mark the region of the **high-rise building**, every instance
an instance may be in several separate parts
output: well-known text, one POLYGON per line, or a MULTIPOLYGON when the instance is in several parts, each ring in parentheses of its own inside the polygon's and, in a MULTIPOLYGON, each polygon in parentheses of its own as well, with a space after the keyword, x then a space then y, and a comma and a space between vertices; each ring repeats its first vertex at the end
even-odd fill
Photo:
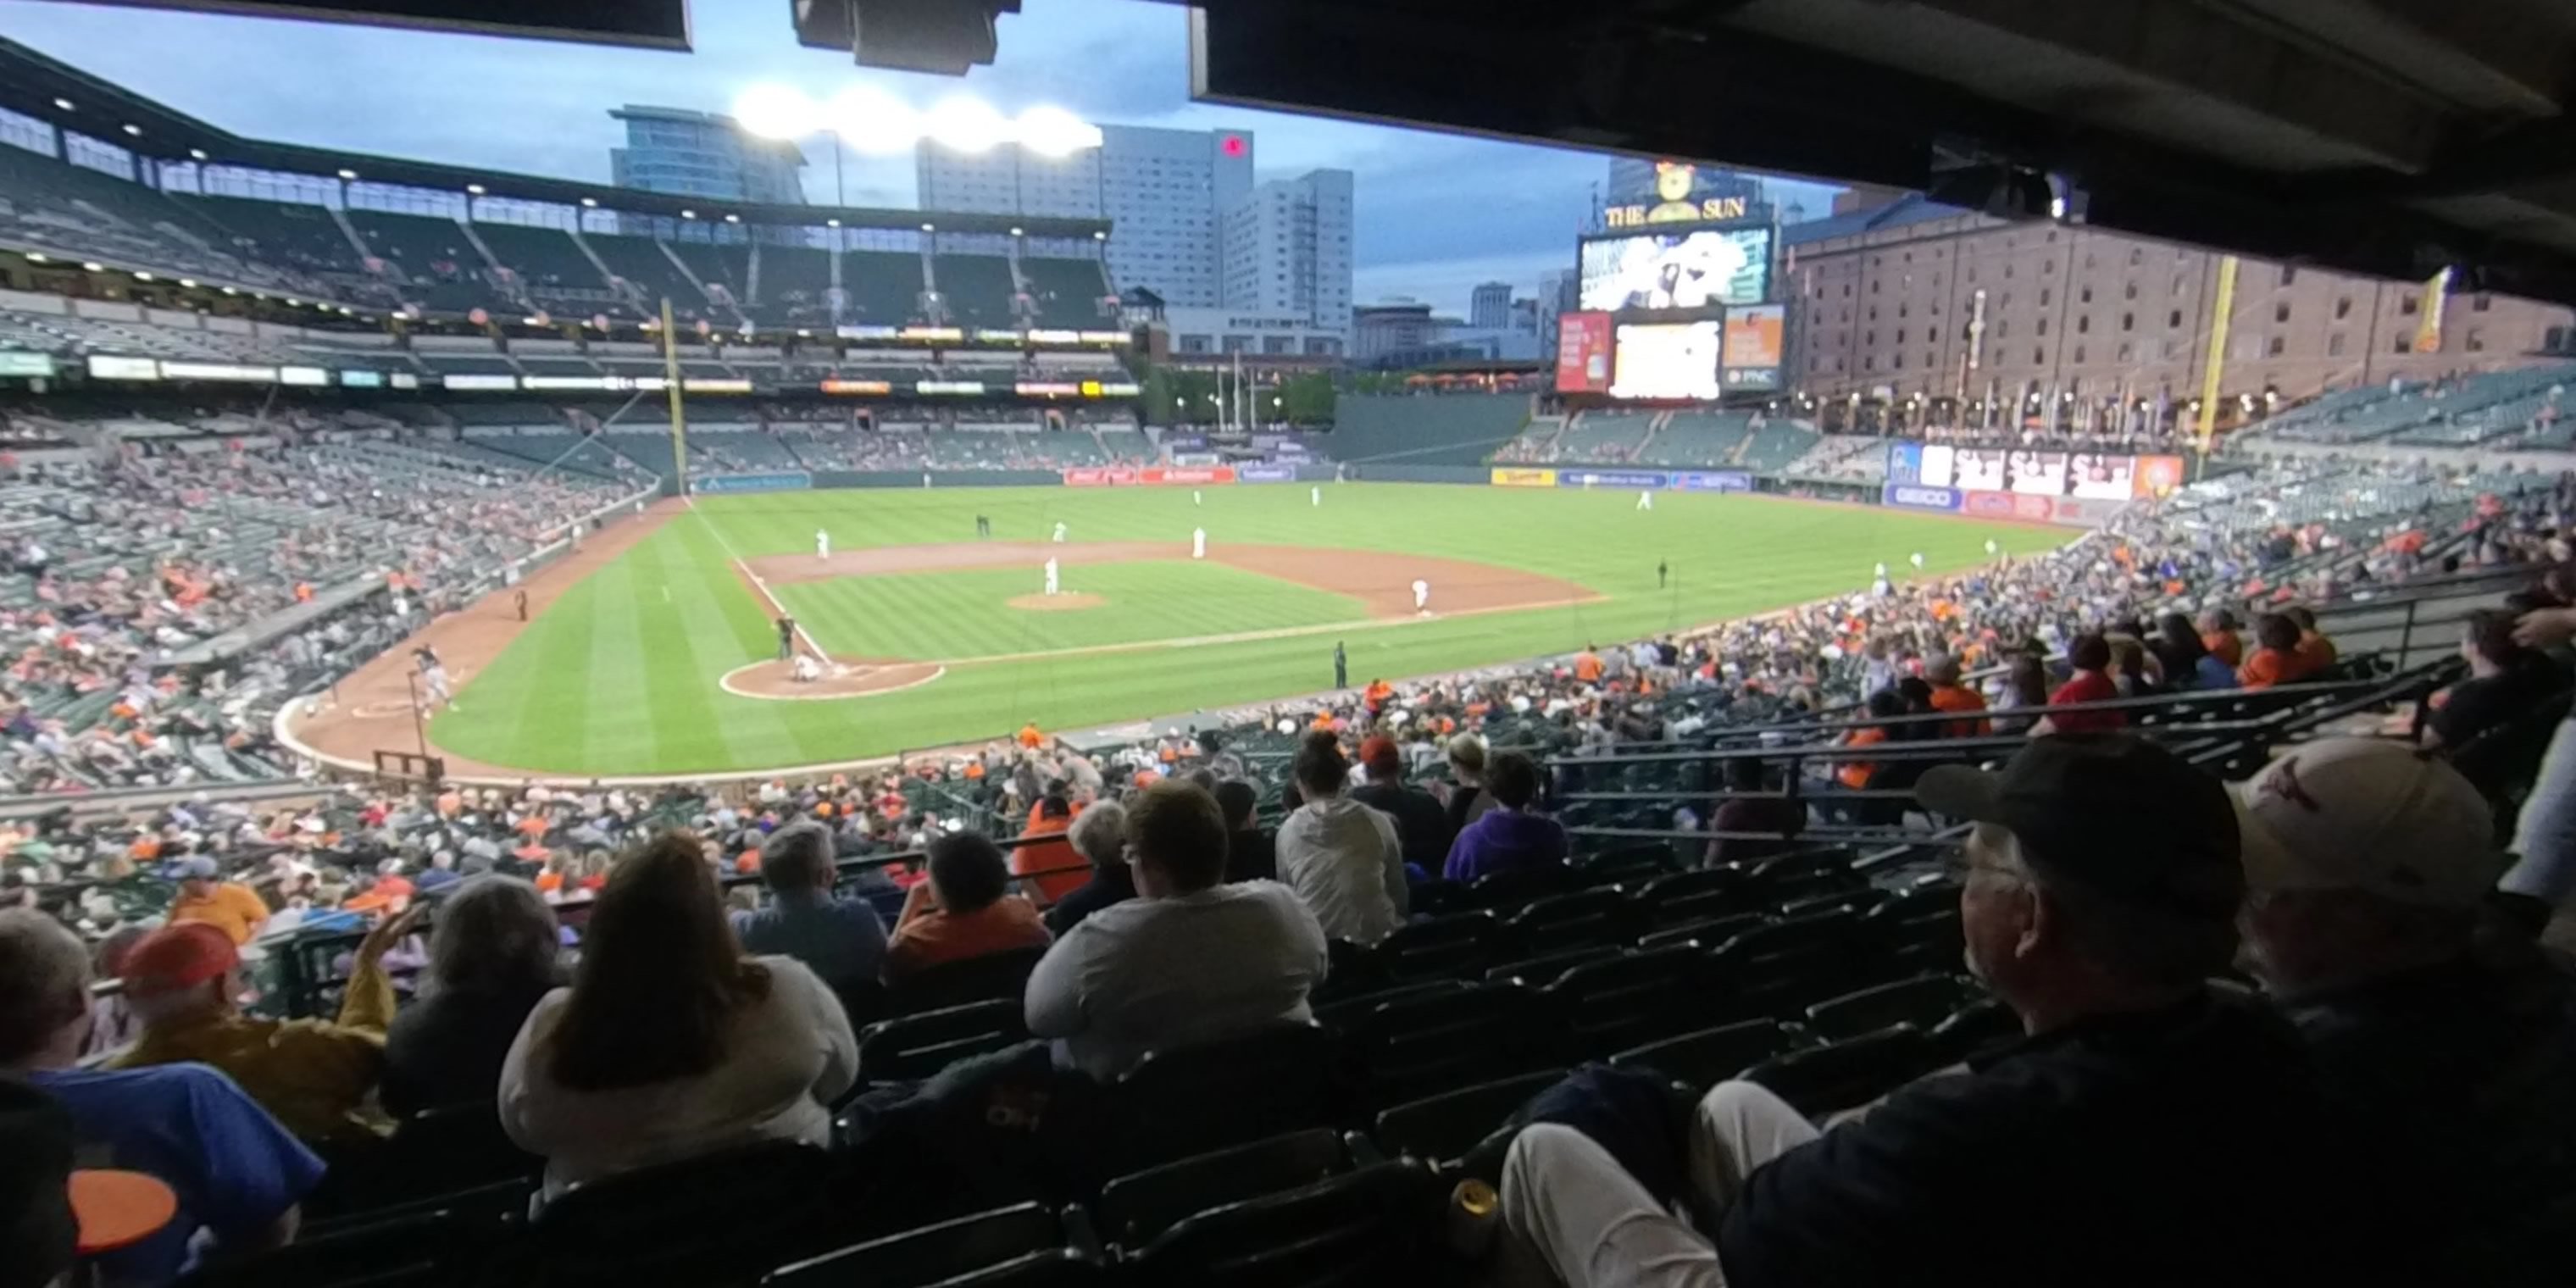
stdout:
POLYGON ((1576 268, 1545 271, 1540 274, 1537 300, 1537 324, 1542 352, 1553 353, 1558 343, 1560 314, 1579 310, 1580 274, 1576 268))
POLYGON ((755 137, 730 116, 674 108, 628 105, 609 114, 627 127, 627 146, 610 150, 613 183, 646 191, 767 204, 805 204, 801 173, 806 158, 793 142, 755 137))
POLYGON ((1224 217, 1253 190, 1253 135, 1246 130, 1191 131, 1104 124, 1102 146, 1061 157, 1045 156, 1011 145, 968 154, 926 142, 915 149, 919 200, 925 210, 1104 219, 1112 223, 1103 255, 1118 288, 1145 288, 1175 307, 1216 307, 1226 303, 1221 238, 1224 217))
POLYGON ((1486 282, 1472 289, 1468 324, 1479 329, 1499 329, 1507 324, 1511 300, 1511 285, 1503 282, 1486 282))
POLYGON ((1314 328, 1347 333, 1351 319, 1353 174, 1343 170, 1315 170, 1296 178, 1263 182, 1229 209, 1223 223, 1224 307, 1304 319, 1314 328))

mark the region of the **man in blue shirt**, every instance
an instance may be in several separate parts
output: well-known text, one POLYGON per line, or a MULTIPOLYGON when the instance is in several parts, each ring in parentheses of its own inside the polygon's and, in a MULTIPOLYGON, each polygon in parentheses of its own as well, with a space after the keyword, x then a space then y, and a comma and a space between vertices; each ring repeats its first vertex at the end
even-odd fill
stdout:
POLYGON ((80 1165, 141 1171, 168 1184, 178 1198, 176 1217, 153 1238, 100 1259, 101 1283, 119 1288, 170 1283, 197 1261, 204 1242, 219 1256, 258 1251, 291 1242, 298 1224, 298 1204, 322 1178, 325 1165, 219 1071, 201 1064, 181 1063, 127 1071, 84 1071, 75 1067, 90 1025, 88 956, 80 940, 59 922, 31 909, 0 910, 0 1075, 20 1077, 57 1098, 73 1116, 80 1165))
POLYGON ((735 931, 747 953, 785 955, 804 963, 845 999, 849 990, 876 980, 886 952, 886 931, 877 911, 864 900, 834 898, 836 871, 831 833, 813 821, 800 821, 778 829, 762 845, 760 873, 772 899, 766 908, 735 914, 735 931))

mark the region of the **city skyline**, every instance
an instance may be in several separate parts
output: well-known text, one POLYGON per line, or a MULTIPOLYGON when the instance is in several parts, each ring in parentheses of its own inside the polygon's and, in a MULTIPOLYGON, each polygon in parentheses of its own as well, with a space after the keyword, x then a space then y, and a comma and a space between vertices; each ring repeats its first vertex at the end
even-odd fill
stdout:
MULTIPOLYGON (((693 15, 694 54, 33 0, 0 0, 0 34, 219 126, 256 137, 604 183, 623 132, 607 111, 629 103, 722 113, 752 84, 787 83, 819 98, 864 83, 920 105, 959 91, 981 96, 1008 113, 1046 102, 1100 124, 1257 131, 1262 142, 1257 183, 1333 168, 1355 173, 1354 303, 1407 295, 1463 317, 1476 284, 1498 279, 1533 294, 1543 273, 1571 265, 1576 234, 1604 180, 1608 155, 1196 102, 1187 97, 1186 9, 1136 0, 1042 0, 1001 21, 1001 57, 961 79, 855 69, 844 54, 795 46, 783 13, 766 5, 699 5, 693 15), (298 73, 327 66, 327 79, 298 73)), ((838 178, 846 204, 915 207, 918 195, 910 151, 894 157, 841 156, 838 178)), ((835 158, 831 139, 802 140, 808 200, 834 200, 835 158)), ((1828 186, 1775 179, 1822 211, 1828 186)))

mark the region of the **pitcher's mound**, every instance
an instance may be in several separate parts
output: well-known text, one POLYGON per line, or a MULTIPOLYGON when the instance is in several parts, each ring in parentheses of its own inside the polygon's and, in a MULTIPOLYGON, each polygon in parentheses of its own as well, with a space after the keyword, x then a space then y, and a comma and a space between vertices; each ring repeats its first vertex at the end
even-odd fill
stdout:
POLYGON ((1094 608, 1105 605, 1108 601, 1102 596, 1088 593, 1062 593, 1054 595, 1034 594, 1017 596, 1006 601, 1008 607, 1028 611, 1070 611, 1094 608))
POLYGON ((791 663, 775 661, 754 663, 728 672, 719 680, 722 688, 739 696, 777 700, 821 700, 870 696, 914 687, 939 678, 945 669, 932 663, 871 661, 843 658, 825 666, 821 675, 810 681, 795 680, 791 663))

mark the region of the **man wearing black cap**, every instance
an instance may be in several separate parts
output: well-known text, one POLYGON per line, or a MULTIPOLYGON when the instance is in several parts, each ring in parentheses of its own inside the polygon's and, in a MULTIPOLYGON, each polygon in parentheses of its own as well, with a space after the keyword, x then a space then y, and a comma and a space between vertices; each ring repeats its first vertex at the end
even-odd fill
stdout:
POLYGON ((2403 1227, 2376 1219, 2368 1203, 2390 1180, 2364 1181, 2323 1110, 2296 1037, 2258 1006, 2216 995, 2203 981, 2229 967, 2243 882, 2235 811, 2223 787, 2158 747, 2126 737, 2066 735, 2033 741, 1999 776, 1950 765, 1926 772, 1916 790, 1927 811, 1975 823, 1960 894, 1968 968, 2021 1017, 2027 1040, 1962 1075, 1926 1079, 1898 1091, 1862 1118, 1822 1133, 1773 1094, 1749 1082, 1723 1082, 1700 1102, 1688 1152, 1699 1230, 1677 1219, 1591 1140, 1562 1126, 1531 1126, 1513 1144, 1503 1185, 1507 1265, 1526 1282, 1729 1286, 1930 1284, 2138 1286, 2380 1282, 2389 1260, 2371 1242, 2403 1227))

